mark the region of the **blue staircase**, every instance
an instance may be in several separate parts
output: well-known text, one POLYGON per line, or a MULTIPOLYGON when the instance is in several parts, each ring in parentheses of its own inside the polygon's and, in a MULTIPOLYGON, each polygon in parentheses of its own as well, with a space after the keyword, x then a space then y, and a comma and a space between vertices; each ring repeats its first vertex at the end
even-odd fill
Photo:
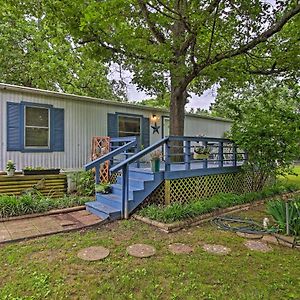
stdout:
MULTIPOLYGON (((142 203, 145 198, 151 194, 151 192, 155 190, 163 180, 163 172, 153 172, 144 169, 130 168, 128 176, 128 213, 132 212, 142 203)), ((122 206, 122 176, 118 176, 116 184, 112 184, 112 194, 106 194, 96 193, 96 201, 86 202, 86 209, 90 212, 94 214, 103 219, 108 219, 112 220, 121 219, 123 215, 122 206)))

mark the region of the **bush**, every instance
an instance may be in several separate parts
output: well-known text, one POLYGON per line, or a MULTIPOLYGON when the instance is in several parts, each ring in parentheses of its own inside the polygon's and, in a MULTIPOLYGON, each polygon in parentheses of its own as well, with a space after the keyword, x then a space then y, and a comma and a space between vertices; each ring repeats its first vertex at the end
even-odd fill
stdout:
POLYGON ((78 172, 73 175, 73 179, 74 179, 78 195, 87 196, 91 196, 95 194, 95 180, 93 172, 90 170, 91 171, 78 172))
POLYGON ((46 197, 40 194, 38 194, 33 196, 29 195, 24 195, 19 197, 13 196, 4 195, 0 196, 0 218, 4 218, 23 215, 36 213, 40 213, 48 211, 54 209, 58 209, 77 206, 80 205, 84 205, 84 203, 88 201, 88 199, 79 197, 67 197, 55 199, 46 197))
POLYGON ((260 192, 252 192, 239 195, 232 193, 221 193, 206 199, 199 199, 195 201, 192 201, 186 204, 175 203, 168 206, 161 206, 154 204, 145 207, 139 211, 139 214, 148 218, 168 223, 182 220, 211 212, 215 210, 248 203, 268 197, 287 192, 293 191, 297 189, 297 186, 293 184, 284 184, 280 183, 267 187, 260 192))

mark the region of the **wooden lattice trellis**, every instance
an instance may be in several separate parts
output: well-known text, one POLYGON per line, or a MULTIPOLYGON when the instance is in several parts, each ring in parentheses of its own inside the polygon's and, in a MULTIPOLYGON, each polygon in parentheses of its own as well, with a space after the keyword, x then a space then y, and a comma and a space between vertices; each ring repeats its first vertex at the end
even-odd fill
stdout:
MULTIPOLYGON (((110 151, 110 137, 104 136, 97 136, 92 138, 92 151, 91 156, 92 160, 94 160, 106 154, 110 151)), ((106 161, 105 163, 101 165, 100 170, 100 181, 104 183, 109 182, 109 161, 106 161)))
POLYGON ((209 197, 222 192, 226 193, 231 192, 238 193, 242 193, 250 191, 251 180, 250 177, 241 173, 228 173, 215 175, 193 177, 170 180, 165 180, 153 193, 143 202, 147 204, 154 203, 167 205, 175 202, 186 203, 197 199, 209 197))

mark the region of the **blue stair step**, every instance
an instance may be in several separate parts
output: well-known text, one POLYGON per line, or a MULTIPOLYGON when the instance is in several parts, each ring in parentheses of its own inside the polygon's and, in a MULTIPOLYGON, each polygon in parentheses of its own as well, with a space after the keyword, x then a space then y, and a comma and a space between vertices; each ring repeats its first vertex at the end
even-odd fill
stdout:
POLYGON ((104 204, 118 209, 121 210, 122 206, 122 200, 120 195, 110 194, 106 194, 96 193, 96 201, 97 201, 104 204))
POLYGON ((108 205, 103 204, 97 201, 86 202, 86 209, 90 212, 94 214, 103 219, 107 219, 108 217, 112 220, 115 220, 120 218, 121 216, 121 210, 108 205))
MULTIPOLYGON (((114 184, 110 185, 112 186, 112 192, 115 196, 116 195, 122 196, 122 185, 118 184, 114 184)), ((134 187, 129 185, 129 200, 133 200, 134 198, 134 192, 136 191, 140 191, 144 189, 145 188, 140 188, 134 187)))
MULTIPOLYGON (((133 178, 129 178, 129 186, 136 187, 142 189, 144 188, 144 183, 146 180, 139 179, 133 178)), ((117 184, 122 184, 122 176, 118 176, 117 179, 117 184)))
POLYGON ((154 180, 154 173, 150 171, 135 169, 130 169, 129 172, 129 178, 137 179, 142 180, 154 180))

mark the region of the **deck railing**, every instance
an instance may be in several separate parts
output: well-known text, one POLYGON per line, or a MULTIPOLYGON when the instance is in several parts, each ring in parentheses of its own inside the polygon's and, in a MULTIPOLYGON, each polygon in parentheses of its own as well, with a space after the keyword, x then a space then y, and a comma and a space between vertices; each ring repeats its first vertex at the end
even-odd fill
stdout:
POLYGON ((247 158, 246 153, 239 150, 232 140, 220 138, 179 136, 170 136, 164 138, 142 150, 139 150, 137 137, 130 137, 115 139, 111 140, 118 145, 116 147, 112 147, 112 151, 102 157, 95 160, 86 165, 84 169, 88 170, 94 168, 96 169, 96 183, 99 183, 100 164, 108 160, 111 161, 110 169, 110 173, 122 171, 122 212, 124 212, 124 217, 128 218, 129 179, 129 167, 134 164, 134 167, 140 167, 139 160, 157 149, 162 149, 164 162, 162 171, 166 174, 178 171, 178 166, 184 167, 179 171, 194 175, 200 170, 216 168, 219 172, 226 168, 235 168, 243 163, 247 158), (209 149, 209 157, 204 159, 198 160, 193 159, 193 155, 195 148, 200 146, 209 149), (116 160, 116 157, 122 154, 126 157, 122 160, 116 160))

